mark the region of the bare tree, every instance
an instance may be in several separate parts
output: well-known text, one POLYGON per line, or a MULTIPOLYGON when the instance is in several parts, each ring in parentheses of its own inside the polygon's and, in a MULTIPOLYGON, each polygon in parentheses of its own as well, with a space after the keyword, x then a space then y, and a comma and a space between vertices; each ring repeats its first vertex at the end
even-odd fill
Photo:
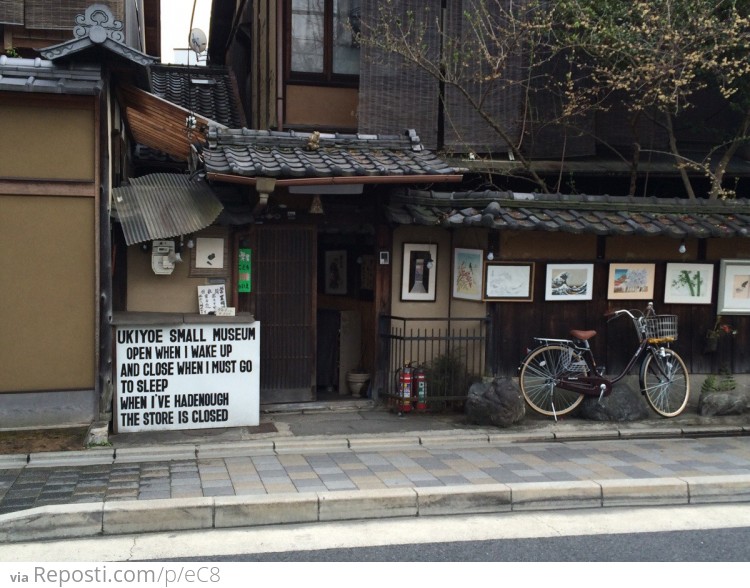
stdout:
MULTIPOLYGON (((363 22, 359 42, 374 55, 398 55, 405 66, 417 68, 438 81, 444 108, 452 93, 461 96, 496 135, 526 176, 543 192, 557 187, 535 171, 532 151, 528 147, 529 128, 553 128, 558 132, 585 134, 623 160, 630 161, 634 179, 639 172, 640 157, 652 148, 634 131, 632 152, 627 156, 608 143, 591 122, 595 112, 604 112, 618 104, 629 116, 633 130, 645 119, 654 122, 668 139, 664 151, 672 158, 689 198, 696 198, 695 175, 709 180, 709 198, 731 197, 734 191, 724 186, 730 160, 747 141, 750 127, 750 24, 747 0, 468 0, 449 2, 440 10, 441 2, 413 2, 409 0, 380 0, 377 17, 363 22), (700 121, 703 114, 698 98, 710 90, 734 112, 734 123, 702 134, 703 141, 712 140, 701 157, 690 156, 682 147, 676 126, 688 120, 700 121), (511 117, 506 111, 500 116, 494 106, 497 96, 513 94, 519 98, 511 117), (446 26, 446 15, 452 10, 461 21, 460 28, 446 26)), ((630 191, 636 190, 632 179, 630 191)))

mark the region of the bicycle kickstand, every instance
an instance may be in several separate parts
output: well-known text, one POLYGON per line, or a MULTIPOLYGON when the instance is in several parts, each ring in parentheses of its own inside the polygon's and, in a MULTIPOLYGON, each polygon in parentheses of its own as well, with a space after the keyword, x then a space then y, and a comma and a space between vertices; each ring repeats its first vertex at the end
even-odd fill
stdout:
POLYGON ((601 404, 601 401, 605 394, 606 389, 606 385, 603 383, 601 384, 600 385, 600 394, 597 402, 601 404))

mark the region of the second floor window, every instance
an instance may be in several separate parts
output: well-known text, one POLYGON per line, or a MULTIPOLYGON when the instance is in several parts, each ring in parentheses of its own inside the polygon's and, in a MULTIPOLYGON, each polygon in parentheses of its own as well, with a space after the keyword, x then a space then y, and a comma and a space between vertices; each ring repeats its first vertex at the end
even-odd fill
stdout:
POLYGON ((359 74, 359 49, 354 36, 359 32, 360 14, 360 0, 290 0, 290 18, 289 67, 290 79, 306 80, 332 83, 341 82, 354 82, 359 74))

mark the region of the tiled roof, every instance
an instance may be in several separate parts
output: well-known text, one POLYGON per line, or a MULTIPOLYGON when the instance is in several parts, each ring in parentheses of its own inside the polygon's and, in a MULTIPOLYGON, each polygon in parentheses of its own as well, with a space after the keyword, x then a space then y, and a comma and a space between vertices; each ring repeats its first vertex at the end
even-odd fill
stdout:
POLYGON ((154 65, 150 69, 151 90, 153 94, 193 112, 231 128, 240 128, 246 125, 241 108, 234 78, 228 68, 218 67, 163 65, 154 65))
POLYGON ((502 230, 524 230, 565 232, 574 234, 666 236, 678 238, 750 237, 750 199, 723 200, 692 200, 648 197, 631 197, 533 194, 495 191, 469 192, 443 192, 403 190, 392 194, 387 214, 391 221, 401 224, 418 224, 448 227, 480 227, 502 230))
POLYGON ((103 84, 100 66, 91 65, 71 67, 58 67, 50 61, 41 59, 13 58, 2 55, 0 59, 0 90, 7 91, 50 93, 86 95, 94 95, 101 91, 103 84))
POLYGON ((210 174, 228 174, 249 177, 292 178, 414 176, 450 176, 463 173, 462 169, 451 167, 432 153, 423 148, 416 133, 409 131, 402 135, 368 135, 285 132, 210 128, 208 136, 208 145, 203 152, 206 170, 210 174))

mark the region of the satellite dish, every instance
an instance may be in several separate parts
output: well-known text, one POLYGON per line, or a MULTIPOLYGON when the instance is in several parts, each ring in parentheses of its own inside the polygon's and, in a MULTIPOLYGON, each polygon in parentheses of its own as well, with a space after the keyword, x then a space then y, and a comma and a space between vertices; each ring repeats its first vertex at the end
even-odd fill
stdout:
POLYGON ((207 36, 201 29, 197 28, 193 28, 190 32, 189 37, 189 44, 190 48, 198 54, 202 53, 206 50, 207 46, 207 36))

